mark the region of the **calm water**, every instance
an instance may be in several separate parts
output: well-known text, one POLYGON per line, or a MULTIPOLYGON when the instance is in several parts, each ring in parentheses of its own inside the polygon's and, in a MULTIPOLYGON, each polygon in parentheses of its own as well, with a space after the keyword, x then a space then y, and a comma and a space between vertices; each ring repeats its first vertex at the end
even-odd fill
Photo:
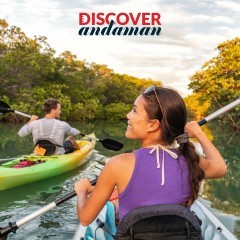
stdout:
MULTIPOLYGON (((209 180, 205 182, 203 191, 201 195, 205 200, 205 203, 216 216, 228 227, 230 231, 240 238, 240 166, 240 153, 239 149, 240 141, 240 135, 235 133, 216 121, 208 125, 209 129, 205 127, 204 130, 217 146, 229 165, 229 170, 226 177, 216 180, 209 180)), ((96 148, 90 161, 81 168, 62 175, 34 183, 0 192, 0 227, 5 227, 9 221, 14 221, 19 220, 31 213, 73 190, 74 182, 83 175, 91 178, 95 174, 99 173, 98 165, 87 171, 85 169, 92 164, 98 164, 106 158, 115 155, 116 153, 103 148, 101 143, 97 143, 96 148)), ((9 234, 8 239, 20 239, 24 240, 45 239, 72 239, 78 223, 76 215, 76 199, 74 198, 65 203, 22 226, 18 229, 16 234, 9 234)), ((85 134, 94 132, 99 139, 110 138, 118 140, 124 143, 124 149, 119 152, 120 153, 126 150, 135 149, 139 147, 138 143, 128 140, 124 137, 126 126, 126 122, 111 122, 104 121, 100 122, 75 122, 71 124, 79 129, 85 134)), ((0 162, 1 160, 32 152, 32 144, 31 137, 20 138, 17 134, 20 125, 12 125, 0 123, 0 162)))

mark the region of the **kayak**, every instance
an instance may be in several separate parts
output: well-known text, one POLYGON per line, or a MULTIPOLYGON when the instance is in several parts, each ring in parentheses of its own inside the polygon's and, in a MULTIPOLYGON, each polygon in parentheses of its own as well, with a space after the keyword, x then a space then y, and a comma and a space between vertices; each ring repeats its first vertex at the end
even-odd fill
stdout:
POLYGON ((92 139, 96 137, 93 133, 80 140, 77 140, 78 145, 80 146, 80 150, 77 150, 72 153, 61 155, 43 156, 39 156, 32 154, 20 157, 16 159, 0 165, 0 191, 26 184, 45 179, 70 171, 78 167, 87 162, 90 158, 92 153, 95 146, 96 141, 92 139), (25 163, 26 167, 22 167, 25 163), (91 139, 87 137, 92 137, 91 139))
MULTIPOLYGON (((80 224, 77 229, 73 238, 73 240, 91 240, 95 239, 100 240, 114 240, 113 236, 116 232, 115 219, 114 207, 112 203, 108 202, 104 207, 94 222, 89 225, 85 227, 80 224), (101 223, 105 223, 101 225, 106 226, 106 229, 98 227, 101 223)), ((218 219, 202 204, 200 199, 197 199, 191 207, 191 210, 195 212, 198 217, 202 221, 201 228, 203 239, 208 240, 238 240, 218 219)))
POLYGON ((201 228, 202 230, 202 234, 205 240, 211 240, 209 239, 220 240, 237 240, 237 238, 220 222, 200 200, 196 200, 198 201, 195 201, 191 208, 197 215, 200 218, 202 222, 201 228))

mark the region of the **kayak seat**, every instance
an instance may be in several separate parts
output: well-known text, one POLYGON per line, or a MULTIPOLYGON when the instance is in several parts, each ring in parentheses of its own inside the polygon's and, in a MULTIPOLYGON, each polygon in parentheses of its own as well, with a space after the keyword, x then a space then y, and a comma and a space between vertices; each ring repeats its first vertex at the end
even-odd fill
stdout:
POLYGON ((169 205, 159 205, 143 207, 134 210, 125 215, 118 225, 115 240, 156 240, 160 239, 165 240, 202 240, 201 229, 199 221, 196 215, 188 208, 181 205, 169 205))
POLYGON ((54 154, 56 150, 56 146, 62 147, 62 146, 55 144, 48 140, 38 140, 35 145, 34 152, 35 154, 45 156, 50 156, 54 154))

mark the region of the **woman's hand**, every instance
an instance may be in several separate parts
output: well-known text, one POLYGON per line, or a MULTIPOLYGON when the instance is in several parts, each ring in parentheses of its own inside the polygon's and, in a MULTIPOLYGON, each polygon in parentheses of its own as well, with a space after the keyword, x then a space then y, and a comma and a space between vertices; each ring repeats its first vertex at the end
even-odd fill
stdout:
POLYGON ((199 135, 203 133, 203 132, 200 126, 199 125, 196 121, 192 121, 188 122, 185 126, 185 131, 191 139, 192 138, 198 138, 199 135))
POLYGON ((91 185, 90 181, 86 178, 82 179, 79 180, 79 181, 75 183, 75 191, 77 194, 77 195, 83 192, 88 193, 86 194, 90 194, 94 188, 95 187, 91 185))
POLYGON ((185 126, 185 130, 190 138, 196 138, 199 142, 200 143, 204 153, 205 153, 205 157, 200 157, 200 161, 199 164, 204 173, 205 178, 216 178, 221 177, 225 175, 227 171, 227 166, 223 158, 219 152, 216 148, 211 142, 206 135, 201 129, 201 128, 196 121, 190 121, 192 122, 188 122, 185 126))

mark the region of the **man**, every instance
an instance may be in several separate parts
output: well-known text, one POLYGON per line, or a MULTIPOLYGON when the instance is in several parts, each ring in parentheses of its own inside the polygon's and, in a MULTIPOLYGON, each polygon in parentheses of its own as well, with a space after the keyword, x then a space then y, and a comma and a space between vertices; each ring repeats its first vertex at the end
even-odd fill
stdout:
POLYGON ((28 123, 21 128, 18 133, 21 137, 28 136, 26 135, 32 134, 32 135, 35 146, 38 140, 48 140, 52 142, 52 143, 56 145, 56 150, 54 154, 59 155, 72 152, 77 149, 79 149, 79 146, 75 140, 73 136, 79 135, 80 131, 75 128, 72 128, 68 123, 59 120, 61 111, 61 105, 59 100, 53 99, 47 99, 44 103, 42 108, 45 114, 45 117, 41 119, 38 119, 38 116, 33 115, 28 123), (65 134, 69 137, 64 141, 65 134))

